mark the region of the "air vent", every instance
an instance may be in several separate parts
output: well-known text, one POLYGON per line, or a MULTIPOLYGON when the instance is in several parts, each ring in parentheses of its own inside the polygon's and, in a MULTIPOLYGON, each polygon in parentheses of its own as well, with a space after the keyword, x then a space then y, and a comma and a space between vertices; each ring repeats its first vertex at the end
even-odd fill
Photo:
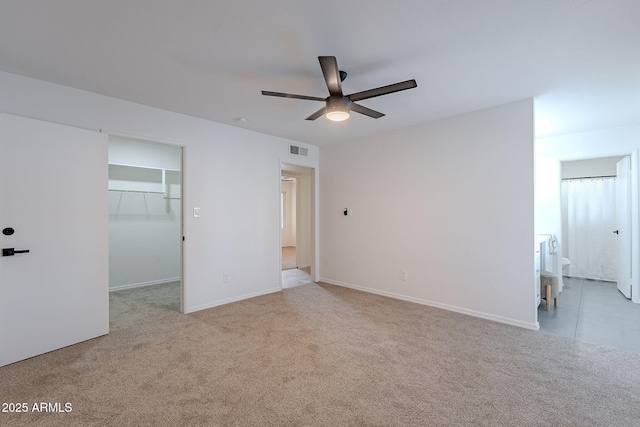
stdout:
POLYGON ((308 149, 306 148, 293 145, 290 145, 290 154, 304 156, 308 156, 308 149))

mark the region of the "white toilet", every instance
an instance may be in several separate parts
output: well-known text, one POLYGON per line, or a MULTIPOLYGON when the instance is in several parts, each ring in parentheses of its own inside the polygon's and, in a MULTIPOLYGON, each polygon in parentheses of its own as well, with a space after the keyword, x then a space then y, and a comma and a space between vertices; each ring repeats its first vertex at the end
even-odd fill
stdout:
POLYGON ((567 275, 568 273, 568 268, 570 264, 571 264, 569 259, 564 257, 562 259, 562 267, 563 275, 567 275))

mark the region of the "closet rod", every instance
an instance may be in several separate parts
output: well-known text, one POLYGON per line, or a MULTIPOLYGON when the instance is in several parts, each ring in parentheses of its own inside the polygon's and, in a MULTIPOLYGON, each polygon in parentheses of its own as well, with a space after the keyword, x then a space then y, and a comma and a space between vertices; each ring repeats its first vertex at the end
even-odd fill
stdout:
POLYGON ((562 181, 574 180, 587 179, 609 178, 615 178, 618 176, 616 175, 610 175, 606 176, 590 176, 586 177, 566 178, 562 178, 562 181))
POLYGON ((110 191, 128 193, 133 193, 152 194, 159 194, 166 195, 166 192, 154 191, 131 190, 130 190, 110 189, 108 190, 110 191))
POLYGON ((182 198, 178 197, 169 197, 166 192, 145 191, 139 190, 126 190, 112 189, 107 190, 109 191, 125 193, 129 193, 148 194, 158 194, 163 195, 164 200, 165 199, 175 200, 179 200, 182 198))

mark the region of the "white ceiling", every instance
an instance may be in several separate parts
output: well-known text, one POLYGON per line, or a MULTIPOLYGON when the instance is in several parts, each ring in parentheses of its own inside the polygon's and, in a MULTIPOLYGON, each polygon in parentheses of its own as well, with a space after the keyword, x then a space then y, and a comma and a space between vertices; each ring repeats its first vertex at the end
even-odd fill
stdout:
POLYGON ((201 0, 55 0, 1 1, 0 6, 0 70, 9 72, 316 145, 339 142, 527 98, 535 97, 537 135, 544 136, 640 123, 640 0, 322 0, 221 1, 201 0), (418 88, 359 102, 387 114, 378 121, 355 113, 347 122, 335 123, 322 118, 312 122, 303 119, 323 105, 319 102, 261 96, 261 89, 323 97, 328 94, 317 59, 319 55, 337 56, 339 67, 349 74, 342 87, 347 94, 414 78, 418 88))

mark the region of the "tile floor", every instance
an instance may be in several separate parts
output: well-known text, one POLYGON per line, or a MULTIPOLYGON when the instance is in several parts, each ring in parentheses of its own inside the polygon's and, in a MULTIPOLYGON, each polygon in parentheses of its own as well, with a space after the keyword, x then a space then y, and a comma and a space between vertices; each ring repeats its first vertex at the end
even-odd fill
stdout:
POLYGON ((290 269, 282 271, 282 288, 289 288, 305 284, 312 283, 310 275, 310 267, 299 269, 290 269))
POLYGON ((615 348, 640 353, 640 304, 635 304, 628 300, 617 290, 616 283, 564 277, 564 287, 558 299, 558 307, 551 306, 550 311, 546 312, 546 305, 543 299, 538 309, 538 318, 540 325, 540 331, 615 348))

